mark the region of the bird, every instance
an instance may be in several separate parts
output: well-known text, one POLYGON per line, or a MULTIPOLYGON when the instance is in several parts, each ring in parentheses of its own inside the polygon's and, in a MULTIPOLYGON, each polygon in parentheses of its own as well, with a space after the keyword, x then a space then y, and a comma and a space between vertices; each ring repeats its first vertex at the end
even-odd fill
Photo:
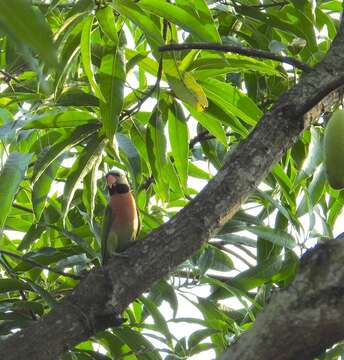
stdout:
POLYGON ((109 202, 105 210, 101 243, 102 263, 104 266, 112 255, 121 253, 131 246, 134 240, 136 240, 140 230, 139 214, 134 197, 131 191, 127 180, 125 174, 118 172, 110 172, 106 174, 106 185, 109 196, 109 202))

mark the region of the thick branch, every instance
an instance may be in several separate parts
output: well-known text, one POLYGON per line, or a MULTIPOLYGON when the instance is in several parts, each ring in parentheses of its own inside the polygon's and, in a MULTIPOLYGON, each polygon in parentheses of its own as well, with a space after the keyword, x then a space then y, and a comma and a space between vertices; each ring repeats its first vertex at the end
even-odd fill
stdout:
POLYGON ((258 360, 274 359, 278 360, 311 359, 323 352, 330 346, 344 338, 344 324, 342 320, 344 312, 344 273, 343 269, 344 257, 344 237, 339 240, 331 240, 307 253, 301 261, 301 269, 289 288, 274 295, 269 303, 261 314, 259 314, 251 330, 243 334, 237 343, 233 344, 226 353, 222 356, 221 360, 249 360, 253 359, 258 360))
POLYGON ((295 86, 283 95, 272 110, 266 113, 247 139, 234 150, 224 166, 197 197, 168 222, 152 232, 144 239, 126 251, 128 258, 113 258, 107 266, 95 269, 48 315, 44 319, 13 335, 0 344, 0 357, 9 360, 33 359, 38 360, 55 360, 67 349, 114 323, 109 316, 114 309, 118 312, 122 311, 157 280, 168 273, 191 255, 226 223, 235 213, 268 172, 271 167, 296 140, 302 131, 325 110, 330 109, 337 99, 338 93, 330 93, 344 84, 344 29, 342 24, 327 56, 313 71, 308 74, 295 86))
POLYGON ((184 43, 180 44, 172 44, 166 45, 159 47, 159 52, 173 51, 177 51, 194 49, 213 50, 213 51, 228 52, 244 55, 251 57, 266 59, 270 59, 291 65, 300 69, 306 72, 310 72, 312 69, 310 66, 292 57, 279 55, 274 53, 258 49, 245 48, 245 47, 229 45, 225 45, 214 43, 184 43))

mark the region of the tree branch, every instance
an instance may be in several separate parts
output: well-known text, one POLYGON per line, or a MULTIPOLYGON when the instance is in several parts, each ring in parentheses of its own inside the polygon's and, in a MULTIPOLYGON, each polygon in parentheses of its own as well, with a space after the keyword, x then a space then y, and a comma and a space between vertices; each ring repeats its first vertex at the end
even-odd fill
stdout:
POLYGON ((344 273, 343 269, 344 257, 344 236, 339 240, 335 239, 318 246, 305 254, 301 261, 301 269, 289 288, 274 295, 270 302, 258 316, 252 328, 241 336, 238 341, 230 346, 228 351, 222 356, 220 360, 252 360, 250 359, 261 360, 271 359, 286 360, 300 359, 305 360, 312 359, 322 353, 330 346, 344 338, 344 324, 342 320, 344 311, 344 273))
MULTIPOLYGON (((265 114, 247 139, 234 149, 224 166, 218 173, 196 197, 172 219, 153 231, 143 240, 138 242, 126 251, 127 258, 113 257, 106 266, 97 268, 78 284, 72 293, 65 298, 43 319, 23 330, 14 334, 0 343, 0 357, 9 360, 33 359, 38 360, 56 360, 66 350, 114 323, 111 319, 111 314, 122 312, 130 303, 147 289, 157 280, 164 276, 194 253, 230 219, 254 190, 268 172, 272 165, 278 161, 289 147, 294 144, 301 132, 320 116, 323 111, 331 109, 338 99, 339 92, 335 90, 344 85, 344 27, 342 22, 340 28, 328 54, 320 63, 297 84, 279 98, 275 106, 265 114)), ((318 301, 316 296, 308 306, 315 309, 313 314, 319 318, 326 316, 322 312, 322 301, 329 303, 338 297, 334 289, 318 301)), ((322 268, 323 273, 318 275, 325 279, 318 286, 325 286, 327 280, 331 284, 335 284, 335 280, 326 277, 334 274, 329 266, 322 268)), ((281 304, 276 308, 283 313, 275 312, 274 319, 287 316, 281 304)), ((328 322, 327 332, 334 332, 341 330, 334 321, 332 328, 328 322)), ((344 271, 342 266, 337 265, 336 276, 342 280, 344 271)), ((280 337, 280 341, 290 334, 282 333, 279 328, 273 335, 280 337)), ((307 359, 303 356, 308 347, 303 347, 301 356, 288 357, 307 359)), ((344 307, 339 309, 340 301, 335 306, 343 315, 344 307)), ((335 259, 331 249, 330 253, 325 251, 331 259, 335 259)), ((306 268, 302 271, 309 273, 310 279, 315 279, 306 268)), ((294 314, 296 317, 298 308, 294 307, 294 314)), ((330 341, 324 343, 325 347, 331 345, 330 341)), ((297 332, 301 327, 296 327, 293 332, 297 332)), ((289 347, 286 351, 293 351, 289 347)))
POLYGON ((157 49, 161 52, 172 51, 178 51, 194 49, 213 50, 213 51, 228 52, 244 55, 251 57, 266 59, 269 59, 289 64, 302 70, 305 72, 309 72, 313 69, 310 66, 294 58, 288 56, 284 56, 258 49, 245 48, 240 46, 226 45, 219 44, 215 43, 184 43, 180 44, 171 44, 162 46, 157 49))

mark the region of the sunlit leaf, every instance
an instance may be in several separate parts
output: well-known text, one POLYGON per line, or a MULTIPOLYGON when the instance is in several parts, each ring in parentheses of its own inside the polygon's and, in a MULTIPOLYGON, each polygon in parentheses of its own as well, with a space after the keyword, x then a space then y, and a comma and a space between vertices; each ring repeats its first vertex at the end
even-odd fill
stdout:
POLYGON ((56 55, 56 51, 52 41, 52 34, 50 28, 45 20, 43 15, 38 10, 33 8, 28 1, 22 0, 13 0, 9 1, 5 0, 0 0, 0 6, 1 10, 0 15, 0 28, 21 44, 29 47, 38 53, 43 60, 47 62, 50 66, 56 66, 57 62, 56 55))
POLYGON ((81 40, 80 44, 81 56, 85 72, 91 87, 94 93, 100 100, 105 101, 103 94, 102 94, 98 84, 96 81, 91 60, 91 34, 92 26, 94 18, 92 14, 85 19, 81 35, 81 40))

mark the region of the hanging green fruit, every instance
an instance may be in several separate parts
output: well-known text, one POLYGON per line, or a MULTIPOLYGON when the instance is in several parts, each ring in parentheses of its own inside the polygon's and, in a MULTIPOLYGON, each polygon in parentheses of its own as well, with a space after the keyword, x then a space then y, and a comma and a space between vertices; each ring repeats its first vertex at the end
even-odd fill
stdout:
POLYGON ((334 112, 329 120, 325 130, 324 139, 324 159, 328 181, 332 188, 336 189, 340 189, 344 188, 344 110, 338 110, 334 112))

